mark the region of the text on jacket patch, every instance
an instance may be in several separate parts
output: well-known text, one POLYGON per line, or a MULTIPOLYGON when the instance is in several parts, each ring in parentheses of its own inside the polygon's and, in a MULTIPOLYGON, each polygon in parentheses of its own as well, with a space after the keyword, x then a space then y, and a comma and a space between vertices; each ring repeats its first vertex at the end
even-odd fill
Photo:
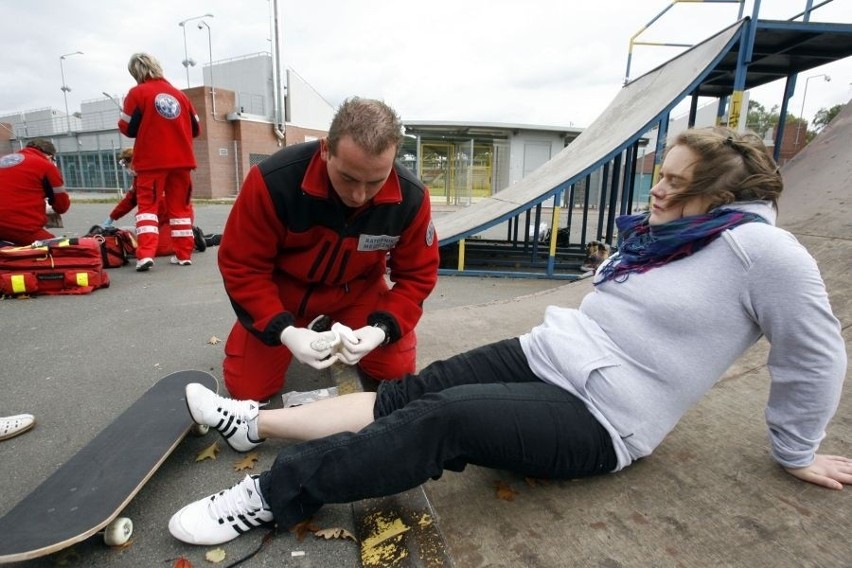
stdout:
POLYGON ((359 240, 357 250, 365 252, 380 250, 390 250, 396 245, 400 238, 399 236, 377 235, 369 235, 363 234, 359 236, 359 240))

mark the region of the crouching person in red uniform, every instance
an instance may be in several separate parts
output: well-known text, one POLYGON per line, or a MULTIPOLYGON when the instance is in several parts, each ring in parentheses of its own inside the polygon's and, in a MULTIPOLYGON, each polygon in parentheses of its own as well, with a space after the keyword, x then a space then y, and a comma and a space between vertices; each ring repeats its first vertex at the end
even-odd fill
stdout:
POLYGON ((436 285, 439 256, 427 188, 395 159, 402 140, 402 125, 395 111, 380 101, 350 98, 339 107, 325 139, 284 148, 249 171, 224 228, 218 259, 226 290, 238 318, 225 345, 224 380, 229 392, 238 399, 266 400, 281 390, 292 357, 319 370, 339 361, 358 365, 364 375, 381 380, 399 378, 416 370, 416 326, 422 314, 422 303, 436 285), (321 314, 349 328, 339 347, 328 342, 330 332, 315 331, 307 326, 321 314), (385 278, 387 267, 393 286, 389 287, 385 278))
POLYGON ((70 199, 65 190, 62 175, 53 161, 56 151, 54 146, 50 141, 43 139, 33 139, 20 151, 0 158, 0 241, 7 241, 20 246, 29 245, 35 241, 53 238, 55 235, 44 229, 47 220, 46 211, 46 203, 56 212, 61 214, 67 212, 70 207, 70 199))
POLYGON ((164 198, 170 221, 170 233, 175 253, 171 263, 185 266, 190 265, 194 241, 192 229, 191 172, 196 166, 192 138, 199 136, 200 128, 196 112, 187 97, 164 78, 161 66, 155 58, 145 53, 136 53, 129 59, 128 70, 137 83, 126 96, 118 127, 122 134, 135 139, 133 162, 136 173, 136 188, 137 204, 136 227, 138 243, 136 271, 145 271, 153 266, 159 239, 159 200, 164 198))

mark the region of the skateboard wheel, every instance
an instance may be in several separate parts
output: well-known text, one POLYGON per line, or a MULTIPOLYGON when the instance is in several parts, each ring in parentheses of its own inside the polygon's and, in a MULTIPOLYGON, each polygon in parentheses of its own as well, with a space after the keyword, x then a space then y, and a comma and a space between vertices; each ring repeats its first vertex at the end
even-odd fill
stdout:
POLYGON ((201 424, 194 424, 191 429, 192 435, 199 437, 206 435, 209 431, 209 426, 201 424))
POLYGON ((113 521, 105 528, 104 535, 104 541, 107 546, 122 546, 128 542, 133 531, 133 524, 130 518, 120 517, 113 521))

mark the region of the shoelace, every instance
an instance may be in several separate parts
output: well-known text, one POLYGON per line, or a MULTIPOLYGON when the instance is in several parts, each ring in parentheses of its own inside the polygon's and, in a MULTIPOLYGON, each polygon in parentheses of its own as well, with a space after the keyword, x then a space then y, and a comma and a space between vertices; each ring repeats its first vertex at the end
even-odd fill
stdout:
POLYGON ((256 403, 249 401, 243 401, 219 397, 219 407, 231 417, 236 420, 246 422, 252 419, 252 406, 259 407, 256 403))
MULTIPOLYGON (((230 439, 241 431, 244 424, 247 429, 246 434, 250 442, 259 442, 252 435, 250 423, 257 415, 258 410, 262 406, 253 401, 240 401, 222 397, 218 397, 217 402, 217 414, 218 422, 212 425, 230 442, 230 439)), ((256 438, 256 431, 254 434, 256 438)))
MULTIPOLYGON (((220 522, 226 521, 233 524, 237 518, 247 522, 251 521, 245 517, 255 515, 262 510, 262 506, 258 507, 253 506, 250 501, 252 496, 248 493, 257 493, 252 489, 246 489, 241 482, 229 489, 221 492, 211 498, 208 507, 211 517, 220 522)), ((248 526, 254 526, 261 523, 258 521, 248 526)))

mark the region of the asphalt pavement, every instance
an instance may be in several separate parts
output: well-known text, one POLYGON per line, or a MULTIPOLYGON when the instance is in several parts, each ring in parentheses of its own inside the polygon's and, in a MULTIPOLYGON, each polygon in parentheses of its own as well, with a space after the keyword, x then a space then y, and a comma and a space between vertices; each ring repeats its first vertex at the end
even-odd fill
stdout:
MULTIPOLYGON (((733 364, 712 390, 690 410, 654 454, 616 474, 581 480, 545 483, 471 465, 462 473, 449 472, 423 486, 449 562, 432 562, 427 539, 421 539, 406 558, 397 557, 381 566, 531 567, 672 568, 689 567, 848 568, 852 554, 848 531, 852 523, 850 490, 832 491, 799 481, 783 471, 770 457, 763 413, 769 392, 768 343, 762 340, 733 364)), ((129 267, 111 270, 112 286, 87 296, 0 300, 0 319, 3 323, 0 414, 32 412, 39 422, 33 431, 0 443, 0 514, 5 513, 154 383, 169 372, 197 368, 221 377, 222 343, 234 320, 216 269, 215 249, 195 256, 192 268, 173 267, 160 260, 152 271, 139 275, 129 267)), ((818 262, 848 349, 852 342, 852 297, 849 280, 852 245, 848 215, 852 172, 852 106, 782 171, 786 187, 781 199, 779 225, 792 231, 818 262)), ((471 278, 441 276, 418 327, 418 365, 524 332, 540 322, 547 305, 576 306, 592 288, 588 280, 565 284, 560 281, 471 278)), ((130 547, 109 550, 94 538, 56 555, 31 562, 27 566, 170 566, 183 555, 195 566, 207 565, 203 555, 211 548, 187 546, 170 537, 166 527, 170 514, 187 503, 231 485, 244 474, 233 469, 239 456, 224 446, 215 460, 196 461, 197 454, 216 439, 216 435, 185 440, 125 510, 137 526, 130 547)), ((357 544, 347 540, 302 539, 284 532, 244 566, 350 567, 361 563, 357 544)), ((822 453, 852 455, 852 399, 847 387, 821 446, 822 453)), ((325 506, 313 520, 318 527, 357 531, 356 522, 375 502, 325 506)), ((75 204, 66 218, 66 231, 84 231, 104 217, 111 204, 75 204)), ((288 372, 288 390, 307 390, 335 384, 335 374, 318 374, 296 364, 288 372)), ((228 205, 198 205, 196 222, 207 232, 220 230, 228 213, 228 205)), ((255 531, 223 546, 229 562, 252 552, 264 535, 255 531)), ((284 441, 271 441, 260 448, 257 469, 268 468, 284 441)), ((406 509, 406 500, 393 498, 378 507, 406 509)), ((399 535, 404 541, 417 530, 399 535)))
MULTIPOLYGON (((136 273, 132 265, 109 270, 111 287, 80 296, 44 296, 0 301, 0 319, 3 323, 0 414, 33 413, 38 425, 26 434, 0 443, 0 515, 5 513, 108 424, 159 379, 177 370, 196 369, 210 372, 220 380, 224 341, 235 317, 223 289, 214 247, 194 255, 192 267, 176 267, 159 257, 150 272, 136 273)), ((203 554, 212 547, 193 547, 177 542, 167 531, 168 518, 182 505, 232 485, 244 475, 233 468, 240 456, 224 445, 215 460, 194 461, 199 452, 219 438, 216 434, 198 438, 188 437, 127 507, 124 514, 133 520, 135 527, 130 547, 110 550, 95 537, 60 553, 28 562, 27 566, 79 565, 84 566, 165 566, 182 555, 197 566, 204 565, 203 554)), ((442 277, 424 307, 427 312, 516 297, 560 286, 562 282, 543 280, 442 277)), ((357 545, 348 540, 298 539, 290 534, 277 536, 248 566, 358 566, 360 556, 357 545)), ((91 196, 73 196, 72 209, 63 216, 65 227, 55 232, 78 237, 105 218, 115 202, 91 202, 91 196)), ((315 372, 297 363, 289 369, 286 390, 306 391, 335 385, 333 374, 315 372)), ((229 203, 196 205, 196 224, 206 232, 222 232, 230 207, 229 203)), ((313 522, 323 528, 341 527, 355 533, 353 505, 326 506, 313 522)), ((250 552, 260 541, 262 533, 257 531, 223 547, 230 562, 250 552)), ((283 441, 261 446, 256 471, 269 467, 283 441)), ((129 216, 116 224, 133 222, 129 216)))

